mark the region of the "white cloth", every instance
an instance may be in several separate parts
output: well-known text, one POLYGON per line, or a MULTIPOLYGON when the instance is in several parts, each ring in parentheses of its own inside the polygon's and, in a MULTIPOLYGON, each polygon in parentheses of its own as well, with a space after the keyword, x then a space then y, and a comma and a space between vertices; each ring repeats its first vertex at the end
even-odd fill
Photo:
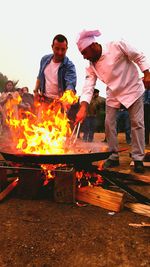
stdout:
POLYGON ((97 37, 101 35, 101 34, 99 30, 95 30, 91 31, 83 30, 84 31, 80 32, 77 38, 77 43, 76 41, 79 50, 80 52, 82 51, 93 43, 95 42, 95 37, 97 37))
POLYGON ((55 63, 52 59, 51 61, 46 67, 44 71, 45 79, 45 95, 50 98, 55 98, 59 96, 58 87, 58 70, 61 63, 62 62, 58 63, 55 63))
POLYGON ((145 56, 134 48, 130 46, 126 41, 120 40, 122 41, 108 43, 106 46, 102 46, 102 55, 95 65, 91 63, 86 70, 86 77, 85 82, 82 93, 80 99, 80 103, 83 101, 90 103, 93 93, 97 78, 103 81, 107 85, 106 94, 107 92, 106 104, 109 106, 118 108, 121 102, 127 109, 144 93, 144 86, 142 80, 139 75, 138 69, 136 63, 142 72, 145 70, 150 68, 150 64, 146 60, 145 56))

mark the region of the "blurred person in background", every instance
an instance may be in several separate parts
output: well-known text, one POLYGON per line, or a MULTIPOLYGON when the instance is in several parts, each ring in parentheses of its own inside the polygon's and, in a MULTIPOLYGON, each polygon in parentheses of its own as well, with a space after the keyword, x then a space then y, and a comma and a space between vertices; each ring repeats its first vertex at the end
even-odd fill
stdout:
POLYGON ((117 119, 117 133, 119 133, 121 129, 120 130, 120 126, 122 126, 125 133, 126 140, 127 144, 131 145, 131 125, 130 120, 129 113, 125 106, 121 104, 120 108, 118 109, 117 114, 116 121, 117 119))
POLYGON ((29 91, 28 87, 22 87, 20 91, 20 95, 22 99, 22 100, 19 104, 19 108, 23 108, 22 109, 34 112, 34 98, 33 94, 29 93, 29 91))
POLYGON ((145 144, 147 145, 149 144, 150 136, 150 90, 145 90, 144 95, 144 115, 145 131, 145 144))
POLYGON ((96 130, 97 114, 100 108, 101 100, 99 96, 99 90, 95 88, 93 94, 92 98, 87 110, 87 115, 84 121, 83 122, 82 128, 83 130, 83 141, 88 142, 93 142, 95 130, 96 130))
POLYGON ((12 109, 12 116, 14 116, 17 120, 18 118, 18 107, 17 105, 19 94, 16 90, 14 85, 13 81, 9 80, 5 83, 4 90, 0 97, 0 102, 2 115, 3 127, 6 128, 7 128, 6 121, 7 115, 9 110, 9 106, 7 105, 10 100, 12 103, 11 107, 12 109))

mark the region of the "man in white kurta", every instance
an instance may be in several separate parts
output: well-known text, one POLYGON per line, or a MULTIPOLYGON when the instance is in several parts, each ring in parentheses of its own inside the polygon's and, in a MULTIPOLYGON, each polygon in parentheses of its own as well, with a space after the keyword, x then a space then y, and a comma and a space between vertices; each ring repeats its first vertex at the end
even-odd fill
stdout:
POLYGON ((105 163, 104 167, 111 167, 119 165, 118 146, 116 127, 116 112, 122 103, 128 110, 130 116, 131 124, 132 146, 132 158, 134 161, 134 172, 144 172, 143 162, 145 145, 144 140, 144 129, 143 94, 145 90, 142 79, 139 75, 138 68, 143 72, 145 81, 150 79, 149 70, 150 66, 142 52, 139 52, 125 41, 123 40, 115 42, 111 42, 105 45, 98 44, 95 40, 95 36, 99 36, 100 34, 99 30, 93 31, 85 31, 85 30, 80 33, 77 41, 77 45, 84 58, 90 61, 90 65, 86 70, 86 77, 85 82, 80 100, 81 106, 76 118, 76 121, 82 121, 86 115, 87 105, 90 103, 95 85, 98 78, 107 85, 106 92, 106 113, 105 128, 109 149, 109 150, 114 152, 105 163))

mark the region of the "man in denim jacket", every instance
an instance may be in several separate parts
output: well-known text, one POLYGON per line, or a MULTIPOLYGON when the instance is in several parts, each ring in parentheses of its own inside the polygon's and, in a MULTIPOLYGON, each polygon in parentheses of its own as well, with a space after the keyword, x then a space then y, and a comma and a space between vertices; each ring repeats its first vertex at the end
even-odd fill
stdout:
POLYGON ((46 55, 42 57, 40 64, 40 68, 35 87, 34 92, 35 96, 40 95, 42 95, 46 101, 50 102, 54 99, 61 97, 66 90, 73 90, 75 93, 76 79, 76 70, 74 64, 70 61, 68 57, 66 57, 66 53, 68 46, 68 42, 66 37, 60 34, 59 34, 55 36, 53 40, 52 45, 53 54, 46 55))

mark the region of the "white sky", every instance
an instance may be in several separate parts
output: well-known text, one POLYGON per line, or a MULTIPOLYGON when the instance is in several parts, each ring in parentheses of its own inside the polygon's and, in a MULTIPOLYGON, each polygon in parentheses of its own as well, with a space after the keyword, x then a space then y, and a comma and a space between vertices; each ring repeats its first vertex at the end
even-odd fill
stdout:
MULTIPOLYGON (((79 0, 74 1, 68 0, 59 0, 55 1, 47 0, 0 0, 1 13, 0 18, 0 72, 12 80, 19 80, 18 87, 28 86, 31 92, 33 91, 39 67, 40 60, 43 55, 51 53, 51 45, 53 37, 59 33, 64 34, 67 38, 69 43, 69 47, 66 55, 72 60, 76 67, 78 79, 76 90, 80 96, 84 81, 85 71, 85 67, 89 62, 84 60, 78 50, 76 44, 76 38, 79 32, 84 29, 89 29, 91 30, 98 29, 102 32, 102 36, 96 39, 98 42, 105 41, 110 41, 124 38, 137 48, 144 52, 150 62, 150 38, 149 34, 150 28, 150 0, 79 0)), ((105 86, 99 81, 96 86, 100 91, 100 95, 105 96, 105 86)))

